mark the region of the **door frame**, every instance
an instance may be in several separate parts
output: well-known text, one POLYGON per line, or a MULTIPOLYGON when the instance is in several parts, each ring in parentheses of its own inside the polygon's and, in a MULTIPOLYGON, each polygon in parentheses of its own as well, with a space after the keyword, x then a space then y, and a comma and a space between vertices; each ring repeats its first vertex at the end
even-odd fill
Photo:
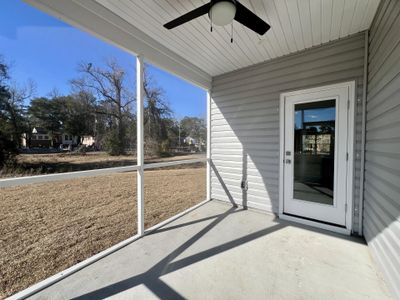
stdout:
POLYGON ((353 225, 353 203, 354 159, 355 115, 355 103, 356 93, 355 88, 356 84, 355 80, 346 82, 299 90, 281 93, 279 110, 280 114, 280 139, 279 162, 279 218, 296 222, 348 235, 351 234, 353 225), (316 221, 310 220, 300 217, 291 216, 284 214, 283 208, 284 204, 284 168, 285 134, 285 101, 286 97, 319 92, 337 88, 348 88, 348 125, 347 148, 348 157, 347 164, 347 175, 348 177, 346 189, 346 200, 347 208, 345 212, 346 216, 346 226, 343 227, 331 225, 316 221))

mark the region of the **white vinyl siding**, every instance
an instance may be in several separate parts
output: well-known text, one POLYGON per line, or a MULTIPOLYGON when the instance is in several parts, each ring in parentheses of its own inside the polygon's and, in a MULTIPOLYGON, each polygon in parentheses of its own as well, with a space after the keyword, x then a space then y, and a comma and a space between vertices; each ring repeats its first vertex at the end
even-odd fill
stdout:
MULTIPOLYGON (((279 166, 279 99, 282 92, 291 91, 335 83, 356 80, 356 99, 362 99, 362 91, 364 63, 364 32, 344 39, 254 66, 219 76, 213 78, 211 118, 211 157, 213 164, 211 185, 212 198, 230 201, 240 204, 247 201, 248 206, 262 209, 278 214, 279 166), (248 188, 247 192, 243 192, 241 188, 242 178, 247 178, 248 188)), ((359 195, 361 123, 361 102, 356 101, 355 170, 353 230, 358 231, 358 220, 359 195)))
POLYGON ((370 31, 369 48, 368 88, 366 124, 366 137, 364 211, 364 235, 393 292, 394 296, 400 299, 400 117, 400 1, 382 1, 370 31))

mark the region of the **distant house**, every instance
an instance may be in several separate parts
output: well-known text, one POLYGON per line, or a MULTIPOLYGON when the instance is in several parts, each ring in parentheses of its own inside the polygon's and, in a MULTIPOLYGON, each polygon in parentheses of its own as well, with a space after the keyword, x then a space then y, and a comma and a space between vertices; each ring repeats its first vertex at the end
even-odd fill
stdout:
POLYGON ((61 144, 64 145, 77 145, 78 143, 78 137, 76 136, 71 135, 67 133, 62 133, 64 134, 60 134, 61 138, 61 144))
POLYGON ((185 138, 184 139, 184 143, 188 145, 196 145, 197 143, 196 139, 193 138, 189 136, 185 138))
POLYGON ((81 144, 87 147, 91 147, 95 145, 96 141, 95 137, 94 136, 86 135, 88 136, 83 136, 81 139, 81 144))
POLYGON ((28 147, 35 148, 49 148, 51 147, 56 148, 63 147, 71 145, 78 145, 79 138, 70 134, 66 133, 52 133, 45 129, 40 127, 34 127, 30 136, 30 142, 28 142, 29 136, 25 132, 22 136, 22 140, 21 144, 24 148, 28 147))
MULTIPOLYGON (((51 147, 52 141, 51 136, 49 132, 43 128, 38 127, 34 127, 32 131, 30 143, 30 147, 34 147, 45 148, 51 147)), ((25 138, 25 146, 24 144, 25 148, 28 144, 25 138)))
POLYGON ((205 142, 200 139, 196 139, 189 136, 185 138, 184 138, 183 142, 190 147, 191 150, 198 151, 204 151, 205 149, 205 142))

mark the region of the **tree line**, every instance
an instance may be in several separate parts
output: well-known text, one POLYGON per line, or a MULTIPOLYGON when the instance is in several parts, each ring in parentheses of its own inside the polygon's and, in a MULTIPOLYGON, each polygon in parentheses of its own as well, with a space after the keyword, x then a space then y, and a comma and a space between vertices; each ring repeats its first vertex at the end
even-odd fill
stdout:
MULTIPOLYGON (((10 67, 0 55, 0 149, 0 163, 5 161, 17 153, 17 149, 21 147, 21 136, 25 134, 28 148, 33 128, 38 127, 45 129, 49 133, 51 141, 57 133, 64 132, 78 137, 89 136, 95 137, 97 149, 106 151, 112 155, 121 155, 136 147, 136 101, 133 83, 128 80, 126 71, 113 59, 108 60, 101 66, 97 66, 90 63, 79 63, 78 68, 78 76, 70 81, 71 91, 68 95, 61 95, 55 90, 45 97, 36 97, 36 91, 34 82, 30 81, 24 84, 18 84, 13 81, 10 75, 10 67)), ((152 156, 159 155, 166 152, 182 143, 182 138, 188 136, 204 143, 206 139, 206 127, 203 118, 187 117, 177 121, 161 87, 157 83, 145 69, 144 92, 145 96, 144 125, 145 153, 152 156)))

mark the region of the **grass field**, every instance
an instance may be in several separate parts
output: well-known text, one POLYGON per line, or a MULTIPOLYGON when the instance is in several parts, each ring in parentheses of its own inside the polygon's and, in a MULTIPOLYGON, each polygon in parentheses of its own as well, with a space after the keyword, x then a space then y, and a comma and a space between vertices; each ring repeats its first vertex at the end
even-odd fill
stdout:
MULTIPOLYGON (((135 234, 136 230, 136 174, 132 172, 47 183, 12 187, 0 189, 0 298, 6 297, 71 266, 135 234)), ((183 165, 178 169, 145 170, 145 226, 150 227, 184 210, 205 199, 205 164, 183 165)))

